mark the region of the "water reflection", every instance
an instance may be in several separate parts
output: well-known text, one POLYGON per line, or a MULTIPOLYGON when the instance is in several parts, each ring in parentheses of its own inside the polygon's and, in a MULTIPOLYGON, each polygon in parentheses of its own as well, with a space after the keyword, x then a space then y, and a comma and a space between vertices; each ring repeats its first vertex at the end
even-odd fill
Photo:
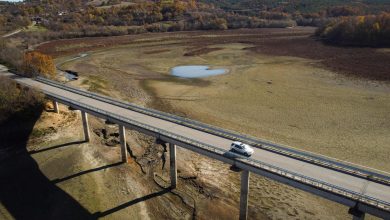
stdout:
POLYGON ((187 78, 199 78, 228 73, 226 69, 210 69, 209 66, 199 65, 190 65, 188 66, 178 66, 171 69, 171 74, 178 77, 187 78))

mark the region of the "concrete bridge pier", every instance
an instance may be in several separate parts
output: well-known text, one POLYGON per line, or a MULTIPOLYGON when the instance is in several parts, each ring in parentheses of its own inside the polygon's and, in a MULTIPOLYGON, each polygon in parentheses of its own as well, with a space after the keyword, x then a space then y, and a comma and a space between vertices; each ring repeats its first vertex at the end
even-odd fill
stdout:
POLYGON ((125 128, 123 125, 119 125, 120 145, 121 143, 121 152, 122 162, 126 162, 127 164, 128 160, 127 151, 126 147, 126 143, 125 128))
POLYGON ((53 106, 54 112, 58 114, 59 113, 59 109, 58 102, 53 100, 53 106))
POLYGON ((351 219, 356 220, 364 220, 365 218, 365 213, 360 211, 357 207, 352 207, 354 208, 350 208, 348 212, 349 212, 349 214, 353 215, 353 218, 351 219))
POLYGON ((170 169, 171 187, 172 189, 176 188, 177 184, 177 171, 176 154, 176 145, 169 143, 170 161, 170 169))
POLYGON ((353 220, 364 220, 365 219, 365 215, 363 212, 363 214, 359 216, 355 215, 353 216, 353 220))
POLYGON ((240 201, 240 209, 239 220, 247 220, 248 208, 248 204, 249 186, 249 179, 250 175, 249 171, 245 170, 244 169, 241 173, 241 182, 240 201))
POLYGON ((91 141, 90 140, 90 134, 89 130, 88 117, 87 113, 83 111, 81 111, 82 120, 84 132, 85 140, 87 142, 91 141))

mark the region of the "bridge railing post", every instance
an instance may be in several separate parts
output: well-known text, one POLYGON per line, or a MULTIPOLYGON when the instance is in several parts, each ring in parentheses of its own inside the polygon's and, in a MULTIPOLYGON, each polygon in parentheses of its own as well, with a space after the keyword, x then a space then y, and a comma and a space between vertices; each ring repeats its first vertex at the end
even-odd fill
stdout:
POLYGON ((239 220, 247 220, 248 208, 248 202, 249 188, 249 184, 250 172, 246 170, 243 170, 241 173, 241 182, 240 201, 240 209, 239 220))
POLYGON ((176 154, 176 145, 169 143, 170 161, 170 174, 171 184, 171 188, 176 188, 177 184, 177 171, 176 154))
POLYGON ((58 114, 59 113, 59 109, 58 102, 54 100, 53 101, 53 108, 54 112, 58 114))
POLYGON ((122 162, 128 162, 128 159, 126 146, 126 142, 125 127, 123 125, 119 125, 120 145, 121 143, 121 154, 122 162))
POLYGON ((88 142, 90 141, 90 134, 89 130, 88 117, 87 113, 83 111, 81 111, 82 120, 84 133, 85 141, 88 142))

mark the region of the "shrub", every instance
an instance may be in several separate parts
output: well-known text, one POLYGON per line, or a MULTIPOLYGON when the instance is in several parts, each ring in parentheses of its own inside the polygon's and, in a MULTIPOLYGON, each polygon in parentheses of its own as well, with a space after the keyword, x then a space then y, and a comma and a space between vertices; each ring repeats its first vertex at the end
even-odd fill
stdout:
POLYGON ((0 76, 0 123, 7 119, 10 116, 14 114, 25 110, 26 109, 32 109, 33 107, 41 105, 43 102, 43 95, 39 93, 32 89, 25 87, 21 87, 17 85, 14 81, 6 77, 0 76))
POLYGON ((0 63, 6 64, 8 66, 12 69, 20 69, 21 64, 22 54, 23 54, 22 49, 11 43, 4 40, 5 39, 0 39, 0 63))
POLYGON ((42 75, 50 78, 54 77, 55 73, 56 73, 54 61, 53 61, 52 57, 38 52, 26 52, 23 58, 23 62, 22 66, 23 72, 26 76, 33 77, 40 75, 42 75))

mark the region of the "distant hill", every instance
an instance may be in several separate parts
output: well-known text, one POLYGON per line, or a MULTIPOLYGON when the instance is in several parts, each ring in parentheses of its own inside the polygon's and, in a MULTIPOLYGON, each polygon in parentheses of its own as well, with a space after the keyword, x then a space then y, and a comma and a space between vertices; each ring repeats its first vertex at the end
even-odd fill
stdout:
MULTIPOLYGON (((330 8, 343 6, 355 8, 365 14, 376 14, 383 11, 390 12, 390 0, 196 0, 200 3, 213 4, 215 7, 223 9, 227 11, 241 11, 244 13, 251 14, 251 12, 262 11, 275 11, 293 14, 297 12, 304 14, 311 13, 317 13, 326 10, 330 8)), ((67 8, 70 6, 82 7, 88 5, 92 6, 109 8, 111 6, 127 6, 136 3, 155 2, 153 3, 166 2, 186 2, 190 0, 49 0, 26 0, 23 2, 34 4, 41 4, 46 2, 50 2, 50 4, 60 6, 67 8)))
POLYGON ((32 20, 45 29, 47 33, 34 33, 39 38, 46 38, 50 39, 61 38, 89 37, 134 34, 149 32, 163 32, 205 30, 220 30, 244 28, 282 28, 298 26, 315 26, 320 27, 345 17, 380 15, 384 12, 390 12, 390 0, 248 0, 26 0, 22 3, 10 3, 0 4, 0 32, 4 33, 30 25, 32 20))
POLYGON ((319 12, 326 9, 331 7, 342 6, 347 6, 356 7, 362 10, 367 13, 377 13, 381 11, 385 11, 390 12, 390 0, 239 0, 241 1, 233 0, 199 0, 199 2, 210 3, 222 8, 226 10, 244 10, 248 9, 253 10, 277 10, 282 11, 288 13, 293 13, 298 11, 302 13, 312 13, 319 12))

